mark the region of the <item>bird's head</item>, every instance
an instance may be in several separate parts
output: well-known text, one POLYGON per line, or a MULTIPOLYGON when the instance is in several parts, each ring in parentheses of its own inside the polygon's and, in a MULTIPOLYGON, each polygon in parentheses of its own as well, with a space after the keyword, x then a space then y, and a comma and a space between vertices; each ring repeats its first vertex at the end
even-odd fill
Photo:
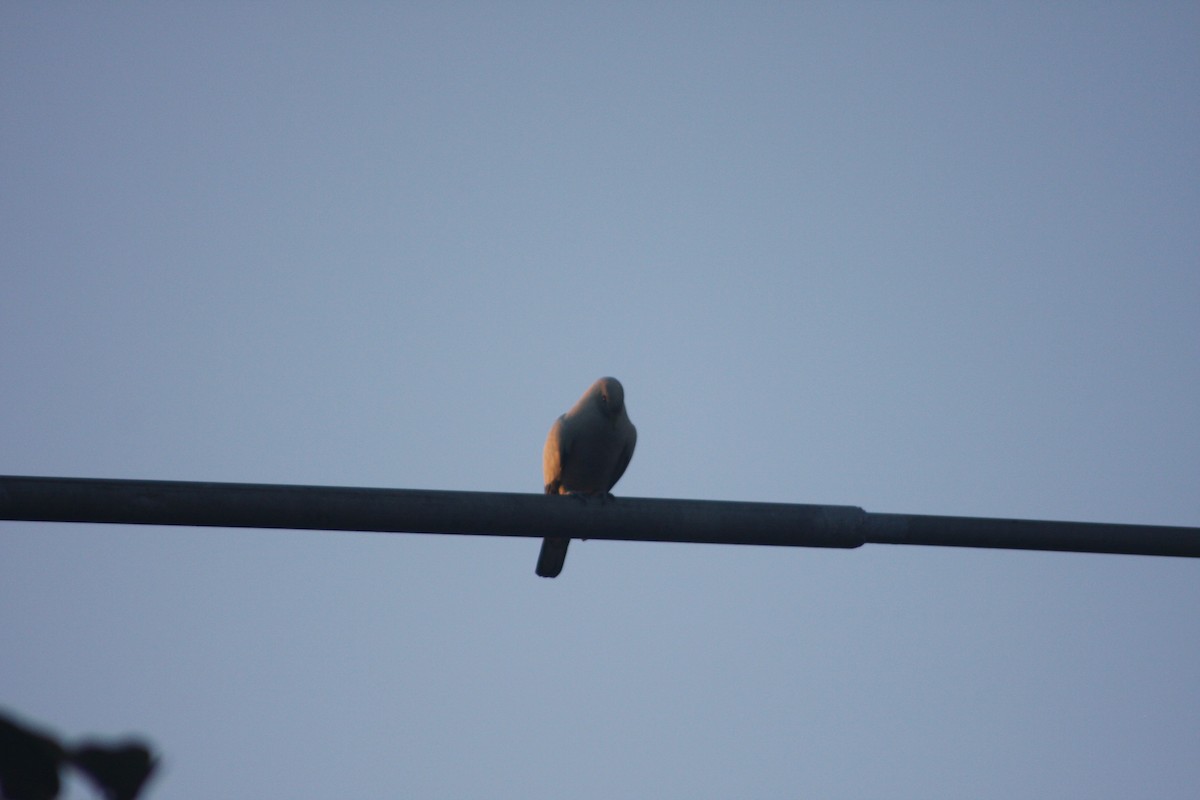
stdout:
POLYGON ((614 419, 622 413, 624 406, 624 396, 622 384, 616 379, 611 377, 605 377, 598 380, 593 386, 593 392, 605 415, 614 419))

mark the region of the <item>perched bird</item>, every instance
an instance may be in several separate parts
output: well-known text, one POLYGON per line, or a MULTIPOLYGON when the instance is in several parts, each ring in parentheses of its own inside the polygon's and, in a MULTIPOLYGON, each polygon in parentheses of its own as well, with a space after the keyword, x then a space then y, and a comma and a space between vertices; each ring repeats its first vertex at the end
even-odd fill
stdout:
MULTIPOLYGON (((546 440, 543 456, 544 489, 547 494, 571 494, 607 497, 628 466, 636 444, 636 430, 626 412, 623 387, 616 378, 604 377, 594 382, 573 407, 554 422, 546 440)), ((546 537, 543 541, 536 569, 538 576, 554 578, 562 571, 570 538, 546 537)))

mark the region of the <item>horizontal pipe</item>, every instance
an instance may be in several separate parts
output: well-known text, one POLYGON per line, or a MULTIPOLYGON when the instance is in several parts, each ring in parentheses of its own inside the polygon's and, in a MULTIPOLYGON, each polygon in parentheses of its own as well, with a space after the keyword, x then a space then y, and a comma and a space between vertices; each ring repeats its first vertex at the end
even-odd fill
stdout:
POLYGON ((905 544, 1200 557, 1200 528, 866 513, 859 507, 621 497, 608 499, 533 494, 259 484, 0 476, 0 519, 40 521, 490 535, 536 537, 567 535, 572 538, 703 543, 852 548, 868 543, 905 544))
POLYGON ((1144 525, 944 516, 871 513, 866 515, 865 542, 982 548, 1186 557, 1200 557, 1200 528, 1144 525))
POLYGON ((829 547, 856 547, 862 544, 860 533, 862 510, 854 507, 627 498, 604 499, 536 494, 284 485, 0 476, 0 519, 44 521, 494 535, 536 537, 567 535, 572 538, 829 547))

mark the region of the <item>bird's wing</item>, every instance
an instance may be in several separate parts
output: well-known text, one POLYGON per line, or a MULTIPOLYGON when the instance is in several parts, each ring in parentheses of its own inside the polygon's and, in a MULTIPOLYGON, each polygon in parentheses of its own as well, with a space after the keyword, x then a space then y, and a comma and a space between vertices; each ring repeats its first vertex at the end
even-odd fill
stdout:
POLYGON ((569 441, 569 427, 565 423, 565 415, 561 415, 554 422, 548 434, 543 453, 543 463, 544 485, 547 494, 557 494, 563 473, 563 466, 567 458, 569 441))

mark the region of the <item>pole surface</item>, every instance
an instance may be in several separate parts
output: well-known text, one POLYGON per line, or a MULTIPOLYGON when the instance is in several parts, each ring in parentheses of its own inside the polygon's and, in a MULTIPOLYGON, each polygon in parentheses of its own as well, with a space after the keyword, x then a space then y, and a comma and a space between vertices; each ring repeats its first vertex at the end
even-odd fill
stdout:
POLYGON ((541 538, 550 535, 589 539, 848 548, 874 543, 1200 557, 1200 528, 868 513, 859 507, 618 497, 610 500, 536 494, 229 483, 0 476, 0 520, 493 535, 541 538))

